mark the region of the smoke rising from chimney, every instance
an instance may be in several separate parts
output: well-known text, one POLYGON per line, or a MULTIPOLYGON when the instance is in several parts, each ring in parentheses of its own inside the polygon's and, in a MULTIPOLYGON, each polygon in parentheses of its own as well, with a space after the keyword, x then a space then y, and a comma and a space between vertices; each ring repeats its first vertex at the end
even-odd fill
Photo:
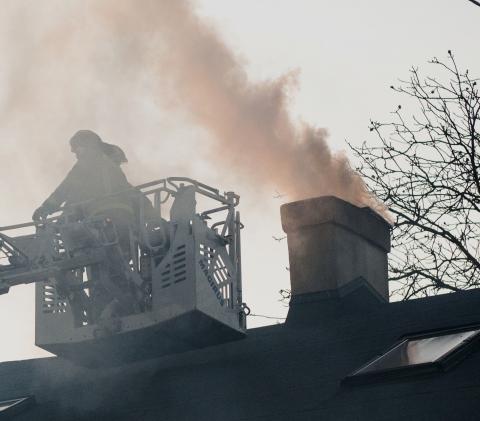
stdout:
MULTIPOLYGON (((190 119, 209 134, 211 141, 208 147, 216 165, 224 165, 255 185, 261 184, 278 189, 293 199, 324 195, 335 195, 358 205, 375 205, 360 177, 352 170, 345 154, 332 152, 328 146, 326 130, 293 121, 289 113, 289 96, 296 83, 295 73, 289 73, 277 79, 256 83, 250 81, 239 57, 229 49, 212 26, 195 15, 194 3, 184 0, 74 0, 67 2, 57 0, 44 4, 19 1, 5 3, 1 19, 5 69, 0 78, 2 93, 1 135, 13 138, 11 146, 29 152, 26 160, 49 155, 78 128, 122 127, 122 136, 136 138, 136 143, 159 151, 155 138, 142 139, 142 116, 138 109, 142 96, 157 104, 161 110, 179 108, 186 111, 190 119)), ((49 158, 49 165, 57 165, 60 178, 65 168, 60 157, 49 158)), ((117 134, 120 129, 111 129, 110 133, 117 134)))

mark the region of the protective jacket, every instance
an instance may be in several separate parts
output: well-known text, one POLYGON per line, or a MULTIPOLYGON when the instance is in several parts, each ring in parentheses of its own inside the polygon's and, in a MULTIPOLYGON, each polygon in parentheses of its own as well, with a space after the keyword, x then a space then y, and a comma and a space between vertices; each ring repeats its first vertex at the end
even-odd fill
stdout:
POLYGON ((87 156, 80 157, 65 178, 50 196, 43 203, 42 208, 49 213, 56 212, 64 203, 66 206, 77 205, 84 218, 98 214, 105 214, 107 210, 113 209, 122 210, 133 215, 132 196, 128 192, 132 187, 120 167, 102 153, 92 153, 87 156), (127 192, 124 194, 114 194, 120 192, 127 192))

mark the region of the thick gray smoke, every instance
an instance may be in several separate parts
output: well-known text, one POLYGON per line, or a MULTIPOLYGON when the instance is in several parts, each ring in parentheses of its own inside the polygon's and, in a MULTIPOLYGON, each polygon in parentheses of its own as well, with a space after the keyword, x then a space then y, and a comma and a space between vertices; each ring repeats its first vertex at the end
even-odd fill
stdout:
MULTIPOLYGON (((238 57, 225 44, 214 29, 195 14, 194 4, 185 0, 65 0, 38 2, 16 0, 2 2, 1 26, 2 71, 0 78, 1 101, 0 134, 3 144, 0 158, 4 171, 21 173, 15 184, 34 186, 42 177, 59 180, 68 166, 63 157, 68 137, 78 128, 90 128, 108 136, 106 140, 123 144, 131 154, 149 150, 151 174, 155 173, 155 154, 162 156, 165 139, 148 116, 160 112, 162 121, 168 120, 168 112, 182 110, 188 119, 208 134, 208 147, 202 142, 201 149, 208 148, 212 164, 228 167, 254 185, 270 186, 288 194, 293 199, 329 194, 334 194, 356 204, 373 205, 362 181, 351 169, 345 155, 330 152, 326 130, 294 123, 288 113, 289 95, 296 78, 291 74, 261 83, 251 83, 238 57)), ((30 195, 39 202, 42 196, 30 186, 30 195)))

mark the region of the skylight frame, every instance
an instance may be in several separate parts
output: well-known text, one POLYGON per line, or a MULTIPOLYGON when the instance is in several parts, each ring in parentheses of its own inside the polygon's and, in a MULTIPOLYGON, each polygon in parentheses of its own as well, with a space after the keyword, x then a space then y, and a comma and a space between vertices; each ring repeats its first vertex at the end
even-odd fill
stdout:
POLYGON ((455 328, 431 330, 426 332, 407 334, 403 335, 392 345, 383 352, 362 365, 342 380, 342 384, 360 384, 398 379, 425 374, 444 372, 450 369, 465 358, 468 354, 479 348, 480 340, 480 324, 476 324, 455 328), (457 345, 435 360, 429 362, 399 366, 363 372, 362 371, 372 364, 378 361, 406 341, 410 341, 450 335, 465 332, 474 331, 479 330, 477 332, 457 345))
POLYGON ((24 396, 6 399, 0 400, 0 407, 8 405, 7 407, 0 411, 0 420, 10 420, 17 415, 26 410, 30 408, 35 404, 35 400, 34 396, 28 395, 30 396, 24 396))

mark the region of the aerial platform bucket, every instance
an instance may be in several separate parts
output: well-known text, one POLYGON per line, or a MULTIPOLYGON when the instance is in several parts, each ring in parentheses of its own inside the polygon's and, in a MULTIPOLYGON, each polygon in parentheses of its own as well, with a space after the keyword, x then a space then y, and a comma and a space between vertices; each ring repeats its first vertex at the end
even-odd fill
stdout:
MULTIPOLYGON (((129 262, 127 278, 135 280, 147 292, 142 299, 142 306, 129 314, 105 316, 92 320, 87 317, 90 310, 88 303, 95 274, 102 270, 104 259, 102 248, 97 246, 95 254, 87 248, 76 247, 81 251, 77 265, 60 263, 50 271, 50 276, 36 281, 36 316, 35 341, 36 345, 59 356, 87 365, 117 364, 205 347, 245 337, 246 321, 242 299, 240 257, 240 218, 234 207, 238 204, 238 196, 230 192, 222 195, 215 189, 186 178, 170 178, 140 186, 142 194, 138 235, 131 238, 133 256, 129 262), (164 220, 169 244, 152 244, 152 234, 144 214, 144 197, 152 198, 153 208, 160 218, 163 204, 172 198, 169 222, 164 220), (62 280, 66 277, 73 279, 77 292, 62 292, 59 267, 63 268, 62 280), (203 212, 196 212, 197 199, 201 195, 200 201, 216 200, 220 204, 203 212), (83 298, 79 301, 79 289, 83 298)), ((62 230, 55 228, 54 232, 58 256, 71 256, 66 239, 61 236, 62 230)), ((18 239, 17 245, 32 240, 35 235, 18 239)))

